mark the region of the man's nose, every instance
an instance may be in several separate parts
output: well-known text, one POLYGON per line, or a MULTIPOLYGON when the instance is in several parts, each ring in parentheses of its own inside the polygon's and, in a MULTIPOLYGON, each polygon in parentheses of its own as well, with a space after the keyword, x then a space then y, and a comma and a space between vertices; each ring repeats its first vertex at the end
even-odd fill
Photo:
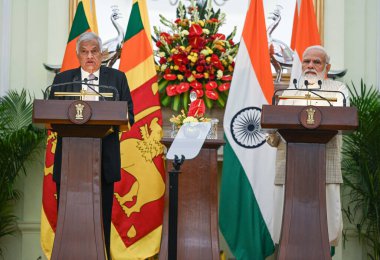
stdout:
POLYGON ((307 64, 307 67, 310 68, 314 68, 314 62, 313 61, 309 61, 307 64))

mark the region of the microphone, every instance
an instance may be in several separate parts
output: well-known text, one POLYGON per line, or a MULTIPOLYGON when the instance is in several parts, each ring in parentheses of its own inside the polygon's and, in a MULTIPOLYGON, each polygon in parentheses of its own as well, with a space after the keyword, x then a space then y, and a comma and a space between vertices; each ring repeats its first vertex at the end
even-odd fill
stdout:
POLYGON ((318 80, 318 82, 317 82, 320 90, 322 87, 322 80, 318 80))
POLYGON ((275 90, 273 95, 272 98, 272 105, 277 105, 276 102, 276 96, 277 92, 287 90, 298 90, 297 84, 297 80, 295 77, 293 80, 294 89, 289 88, 287 89, 279 89, 275 90))
MULTIPOLYGON (((342 95, 343 99, 343 107, 346 107, 346 97, 342 91, 334 90, 322 90, 322 80, 318 80, 317 85, 318 83, 319 89, 313 90, 308 89, 308 91, 316 95, 326 101, 331 105, 329 106, 333 106, 325 97, 321 96, 314 92, 323 92, 338 93, 342 95)), ((306 87, 310 84, 309 83, 306 79, 305 81, 305 85, 306 87)))
MULTIPOLYGON (((346 107, 346 98, 345 94, 341 91, 323 91, 325 92, 333 92, 341 94, 343 98, 343 107, 346 107)), ((322 80, 318 80, 318 84, 320 89, 322 88, 322 80)), ((324 90, 320 90, 322 91, 324 90)))
POLYGON ((94 78, 90 80, 86 78, 83 80, 86 86, 101 97, 102 101, 105 101, 105 97, 92 86, 98 86, 99 88, 99 85, 97 84, 93 84, 88 82, 94 80, 96 80, 94 81, 98 80, 98 77, 94 76, 94 78))
MULTIPOLYGON (((311 93, 312 93, 317 96, 326 101, 327 101, 330 106, 333 106, 331 102, 327 99, 321 95, 320 95, 314 92, 316 91, 312 90, 311 90, 308 88, 309 84, 308 80, 305 80, 304 83, 307 90, 311 93)), ((318 80, 318 84, 320 87, 321 89, 322 81, 318 80)))
MULTIPOLYGON (((83 80, 79 80, 79 77, 77 76, 76 75, 73 79, 73 81, 61 83, 52 84, 47 87, 46 88, 43 92, 44 101, 45 100, 49 99, 51 89, 55 88, 54 87, 71 85, 76 84, 81 84, 85 83, 87 86, 101 97, 102 97, 102 100, 105 100, 105 97, 102 95, 92 87, 89 86, 95 86, 107 89, 111 89, 112 91, 115 95, 115 101, 119 101, 120 100, 119 95, 119 93, 116 87, 104 85, 94 84, 87 82, 90 80, 86 78, 83 80)), ((95 76, 93 80, 98 80, 98 77, 95 76)))
POLYGON ((45 88, 44 92, 43 90, 43 94, 44 100, 50 99, 49 98, 51 89, 54 87, 70 85, 77 84, 81 84, 85 82, 85 80, 81 81, 82 80, 79 80, 78 76, 75 76, 73 79, 73 81, 69 82, 60 83, 52 84, 45 88))
POLYGON ((297 84, 297 80, 295 77, 293 80, 293 84, 295 89, 298 89, 297 84))
MULTIPOLYGON (((90 81, 86 78, 84 81, 85 84, 96 93, 103 97, 104 98, 101 94, 96 91, 91 87, 89 86, 94 86, 96 87, 108 89, 112 90, 112 91, 115 95, 115 101, 119 101, 120 100, 119 96, 119 92, 117 88, 113 86, 107 85, 95 84, 87 82, 90 81)), ((97 80, 98 78, 96 77, 92 80, 97 80)))

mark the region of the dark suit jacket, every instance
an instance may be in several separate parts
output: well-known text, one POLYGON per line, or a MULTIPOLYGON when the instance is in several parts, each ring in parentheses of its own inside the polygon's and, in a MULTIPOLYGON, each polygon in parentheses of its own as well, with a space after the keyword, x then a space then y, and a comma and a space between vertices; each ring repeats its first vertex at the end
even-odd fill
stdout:
MULTIPOLYGON (((102 180, 110 183, 118 181, 121 179, 120 170, 121 165, 120 158, 120 145, 118 132, 118 128, 114 126, 114 132, 102 139, 102 180)), ((118 90, 121 101, 128 101, 128 109, 130 122, 131 126, 134 122, 133 105, 127 80, 124 73, 115 69, 101 66, 99 76, 99 85, 113 86, 118 90)), ((79 92, 82 88, 81 84, 71 84, 63 86, 54 86, 54 84, 66 83, 81 80, 81 68, 70 70, 57 74, 54 80, 49 97, 49 99, 61 99, 70 100, 79 99, 76 97, 54 97, 54 92, 79 92)), ((53 174, 53 180, 56 182, 60 182, 61 177, 62 151, 62 138, 58 137, 55 155, 53 174)), ((109 88, 105 91, 100 88, 100 91, 109 92, 109 88)))

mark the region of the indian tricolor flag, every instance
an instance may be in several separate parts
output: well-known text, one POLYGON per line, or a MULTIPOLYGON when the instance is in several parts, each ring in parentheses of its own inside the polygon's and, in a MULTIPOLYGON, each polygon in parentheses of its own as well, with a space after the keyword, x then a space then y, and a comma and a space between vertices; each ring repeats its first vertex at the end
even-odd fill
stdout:
MULTIPOLYGON (((41 223, 41 243, 42 249, 46 257, 50 259, 52 251, 57 221, 57 209, 56 186, 52 178, 54 162, 54 156, 56 145, 56 133, 48 131, 48 137, 46 146, 45 159, 42 202, 41 223)), ((79 67, 79 63, 76 56, 76 41, 79 35, 86 31, 90 31, 97 32, 95 10, 95 6, 92 0, 82 0, 78 4, 70 32, 68 41, 61 69, 63 71, 79 67)))
POLYGON ((296 38, 297 31, 298 19, 298 2, 296 1, 294 14, 293 21, 292 33, 291 42, 291 46, 290 46, 292 50, 295 50, 296 38))
POLYGON ((146 4, 145 0, 134 0, 122 49, 119 69, 126 74, 131 93, 134 106, 135 122, 130 131, 122 133, 120 137, 121 149, 121 168, 122 180, 115 184, 115 198, 113 205, 111 235, 111 253, 113 259, 145 259, 158 253, 160 248, 163 218, 165 183, 165 173, 163 155, 163 147, 160 142, 163 133, 162 126, 162 116, 160 107, 156 72, 154 65, 152 44, 146 4))
POLYGON ((262 105, 270 103, 274 90, 271 70, 263 6, 262 0, 251 0, 244 26, 231 87, 229 94, 224 117, 224 129, 226 144, 224 148, 223 170, 220 196, 219 223, 220 229, 232 252, 237 259, 263 259, 274 252, 273 233, 273 218, 275 159, 276 150, 266 143, 265 134, 261 132, 260 126, 261 110, 262 105))
MULTIPOLYGON (((306 48, 310 46, 317 45, 321 44, 320 36, 318 30, 317 22, 313 4, 313 0, 302 0, 301 2, 299 15, 298 22, 294 25, 296 26, 296 30, 293 27, 293 34, 296 31, 294 53, 290 84, 293 84, 293 79, 297 79, 298 81, 302 73, 302 62, 301 64, 303 54, 306 48)), ((291 39, 293 40, 293 35, 291 39)))

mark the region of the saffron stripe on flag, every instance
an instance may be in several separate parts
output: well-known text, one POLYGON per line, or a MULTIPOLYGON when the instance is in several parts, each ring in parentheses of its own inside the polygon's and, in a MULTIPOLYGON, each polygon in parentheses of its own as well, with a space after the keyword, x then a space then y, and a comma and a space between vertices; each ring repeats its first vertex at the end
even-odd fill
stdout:
POLYGON ((293 84, 293 80, 296 79, 298 82, 302 72, 302 66, 301 62, 305 49, 310 46, 317 45, 321 44, 320 36, 318 30, 317 22, 312 0, 302 0, 301 3, 298 22, 297 23, 297 30, 295 42, 295 53, 293 59, 293 63, 292 67, 290 84, 293 84))

